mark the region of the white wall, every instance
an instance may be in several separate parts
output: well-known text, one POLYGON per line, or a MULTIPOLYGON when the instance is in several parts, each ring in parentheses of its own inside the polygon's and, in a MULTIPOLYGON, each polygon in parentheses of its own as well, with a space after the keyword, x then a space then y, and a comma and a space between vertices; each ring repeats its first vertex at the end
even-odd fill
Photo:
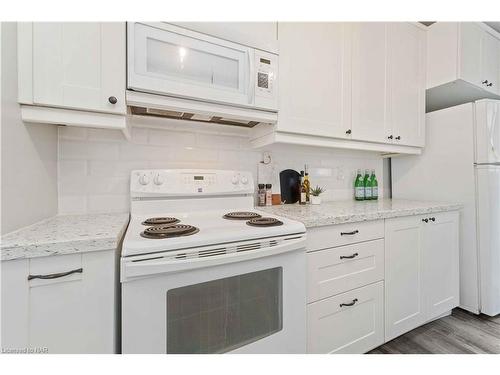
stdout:
MULTIPOLYGON (((158 168, 209 168, 250 170, 257 180, 257 167, 263 152, 251 149, 248 141, 247 130, 234 127, 200 124, 193 125, 186 122, 173 122, 166 120, 147 121, 157 128, 133 128, 132 141, 126 141, 120 132, 112 131, 64 127, 59 127, 59 213, 125 212, 129 208, 129 174, 132 169, 158 168)), ((376 169, 379 185, 383 187, 382 168, 382 160, 377 154, 371 153, 293 146, 276 146, 271 149, 276 172, 289 168, 302 170, 305 163, 309 165, 311 181, 313 185, 318 184, 326 188, 324 200, 339 200, 352 199, 354 174, 357 168, 376 169)), ((141 125, 143 120, 134 119, 135 123, 141 125)))
POLYGON ((16 24, 2 22, 1 27, 1 179, 1 234, 6 233, 53 215, 57 213, 57 127, 44 125, 24 125, 20 118, 20 110, 17 101, 17 35, 16 24))

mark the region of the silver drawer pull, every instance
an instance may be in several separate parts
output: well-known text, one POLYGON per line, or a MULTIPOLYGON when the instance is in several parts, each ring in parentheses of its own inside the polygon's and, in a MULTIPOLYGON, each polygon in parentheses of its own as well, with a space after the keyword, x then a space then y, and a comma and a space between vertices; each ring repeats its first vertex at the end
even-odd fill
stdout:
POLYGON ((356 298, 351 301, 353 302, 347 303, 342 303, 341 302, 340 307, 345 307, 345 306, 347 307, 355 305, 358 301, 358 299, 356 298))
POLYGON ((342 235, 340 236, 349 235, 354 235, 359 233, 359 230, 353 230, 355 231, 347 232, 343 232, 339 233, 342 235))
POLYGON ((59 278, 70 275, 76 273, 81 273, 83 272, 83 268, 78 268, 80 269, 77 269, 65 272, 43 275, 29 275, 28 277, 28 281, 34 279, 54 279, 59 278))
POLYGON ((354 254, 348 256, 342 255, 341 254, 340 259, 352 259, 358 256, 359 255, 358 253, 354 253, 354 254))

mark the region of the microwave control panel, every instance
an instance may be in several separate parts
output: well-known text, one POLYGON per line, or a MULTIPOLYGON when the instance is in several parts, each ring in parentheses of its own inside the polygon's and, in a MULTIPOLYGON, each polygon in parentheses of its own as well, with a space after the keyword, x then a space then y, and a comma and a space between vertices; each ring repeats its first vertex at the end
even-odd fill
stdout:
POLYGON ((259 102, 265 106, 275 107, 277 100, 278 56, 270 53, 255 50, 255 64, 256 68, 255 72, 256 76, 255 90, 256 104, 259 105, 259 102))

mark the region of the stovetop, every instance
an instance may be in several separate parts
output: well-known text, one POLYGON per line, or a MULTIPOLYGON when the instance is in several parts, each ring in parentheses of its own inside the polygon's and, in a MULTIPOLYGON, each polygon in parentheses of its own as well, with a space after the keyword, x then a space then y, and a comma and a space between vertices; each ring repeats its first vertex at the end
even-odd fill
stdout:
POLYGON ((185 212, 163 212, 143 214, 132 214, 129 226, 124 239, 122 249, 122 256, 127 256, 197 247, 210 245, 281 236, 305 232, 305 228, 302 223, 253 209, 245 210, 239 209, 232 209, 201 211, 189 213, 185 212), (144 231, 152 225, 143 225, 146 220, 155 217, 161 217, 176 218, 180 221, 175 225, 189 225, 199 229, 193 233, 176 237, 158 238, 150 238, 144 236, 144 231), (227 219, 223 216, 230 212, 249 211, 257 214, 264 218, 271 218, 270 223, 276 219, 283 224, 273 226, 256 226, 247 224, 250 219, 227 219))

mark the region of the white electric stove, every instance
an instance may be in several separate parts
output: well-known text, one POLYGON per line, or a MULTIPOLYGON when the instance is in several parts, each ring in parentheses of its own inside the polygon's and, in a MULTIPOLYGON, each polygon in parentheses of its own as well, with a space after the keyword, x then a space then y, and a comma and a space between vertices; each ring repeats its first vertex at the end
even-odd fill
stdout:
POLYGON ((121 271, 122 293, 122 352, 130 353, 305 353, 306 264, 305 253, 305 228, 302 223, 261 212, 253 207, 255 188, 251 172, 212 170, 139 170, 131 173, 131 220, 122 245, 121 271))

